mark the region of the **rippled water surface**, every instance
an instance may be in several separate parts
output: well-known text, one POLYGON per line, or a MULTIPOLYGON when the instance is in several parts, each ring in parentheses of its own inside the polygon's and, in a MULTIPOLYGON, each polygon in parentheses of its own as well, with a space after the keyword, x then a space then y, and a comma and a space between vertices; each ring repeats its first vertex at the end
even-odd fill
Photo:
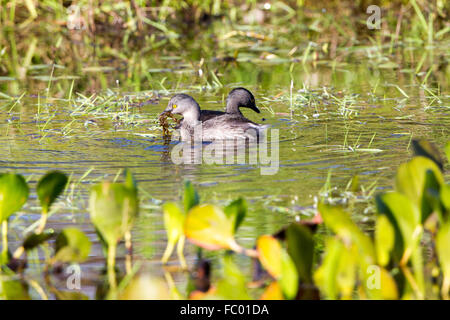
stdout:
MULTIPOLYGON (((250 248, 258 235, 273 232, 296 217, 305 218, 312 215, 314 202, 330 174, 332 186, 343 192, 353 176, 359 175, 361 186, 379 191, 391 187, 397 166, 409 158, 411 138, 423 137, 443 147, 448 139, 450 130, 449 59, 449 44, 432 49, 435 59, 424 58, 431 71, 425 87, 418 79, 410 65, 432 51, 406 47, 399 49, 400 66, 389 68, 372 66, 366 54, 370 48, 342 52, 343 57, 337 65, 327 61, 303 64, 289 58, 258 59, 261 51, 283 57, 283 52, 273 48, 248 47, 241 50, 238 61, 227 64, 210 56, 205 57, 208 68, 192 65, 190 56, 159 56, 141 54, 147 62, 148 79, 135 86, 126 82, 128 77, 120 67, 88 69, 88 65, 76 75, 74 90, 70 90, 73 75, 63 66, 54 69, 49 65, 36 68, 26 82, 13 79, 1 79, 0 86, 3 95, 0 102, 0 171, 15 171, 25 175, 32 185, 49 169, 60 169, 71 176, 71 183, 49 220, 49 226, 55 229, 76 225, 89 235, 94 244, 90 259, 82 267, 88 279, 100 270, 104 261, 98 241, 88 216, 88 191, 92 184, 103 179, 115 180, 123 168, 130 168, 139 182, 142 210, 133 232, 135 259, 142 260, 160 273, 159 260, 167 243, 159 204, 164 201, 180 199, 180 191, 183 180, 187 179, 193 182, 204 202, 223 204, 242 195, 249 202, 249 214, 238 234, 238 241, 250 248), (174 92, 188 92, 206 109, 223 110, 226 94, 235 86, 244 86, 252 91, 262 112, 257 114, 245 109, 244 114, 255 122, 270 124, 280 135, 278 172, 273 175, 261 175, 261 166, 248 164, 230 165, 174 165, 170 159, 170 152, 177 141, 165 142, 155 120, 174 92), (218 67, 218 82, 208 74, 218 67), (106 81, 107 89, 94 85, 106 81)), ((12 221, 12 230, 9 235, 13 249, 38 218, 39 209, 34 191, 33 198, 12 221)), ((371 219, 371 201, 362 204, 356 218, 361 224, 371 219)), ((185 256, 192 263, 195 258, 195 249, 188 245, 185 256)), ((176 284, 184 286, 186 275, 175 273, 176 284)), ((95 290, 90 282, 82 289, 92 297, 95 290)), ((242 258, 242 265, 250 263, 242 258)))

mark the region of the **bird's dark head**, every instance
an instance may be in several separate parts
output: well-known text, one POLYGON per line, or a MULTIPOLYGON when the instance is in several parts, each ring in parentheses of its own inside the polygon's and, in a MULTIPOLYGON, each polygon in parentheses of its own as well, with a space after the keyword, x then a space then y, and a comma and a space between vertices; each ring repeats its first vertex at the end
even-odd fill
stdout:
POLYGON ((232 90, 229 94, 227 98, 226 113, 240 113, 239 108, 242 107, 248 108, 260 114, 260 111, 256 105, 254 96, 250 91, 244 88, 240 87, 232 90))

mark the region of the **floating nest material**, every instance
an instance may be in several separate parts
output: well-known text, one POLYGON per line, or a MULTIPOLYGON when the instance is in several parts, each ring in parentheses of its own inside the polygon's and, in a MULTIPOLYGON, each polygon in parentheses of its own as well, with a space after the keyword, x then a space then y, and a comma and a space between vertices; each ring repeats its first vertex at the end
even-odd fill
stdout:
POLYGON ((163 136, 166 137, 170 137, 170 133, 169 129, 170 127, 168 119, 169 118, 173 119, 175 122, 175 127, 179 125, 180 122, 173 114, 169 113, 164 113, 159 116, 159 123, 163 130, 163 136))

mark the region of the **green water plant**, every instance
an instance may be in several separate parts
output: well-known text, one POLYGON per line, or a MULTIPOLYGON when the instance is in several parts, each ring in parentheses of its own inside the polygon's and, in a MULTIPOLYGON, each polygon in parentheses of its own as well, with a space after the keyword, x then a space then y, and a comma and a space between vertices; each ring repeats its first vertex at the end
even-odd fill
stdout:
POLYGON ((91 220, 104 242, 107 244, 107 258, 108 278, 112 289, 116 288, 115 267, 116 248, 119 241, 124 238, 125 234, 130 232, 134 222, 138 214, 138 199, 136 187, 128 181, 127 183, 117 183, 103 182, 97 185, 92 188, 89 202, 90 208, 90 214, 91 220))
POLYGON ((262 265, 269 273, 269 274, 279 282, 281 290, 285 298, 292 299, 296 296, 298 288, 298 273, 295 264, 285 248, 282 247, 279 241, 272 236, 268 235, 264 235, 258 238, 257 243, 258 258, 262 265))
POLYGON ((63 173, 59 171, 51 171, 44 175, 38 182, 36 191, 40 202, 42 207, 42 211, 40 223, 36 233, 42 233, 45 227, 50 209, 53 203, 55 202, 59 195, 61 195, 65 188, 68 180, 68 177, 63 173))
POLYGON ((0 222, 2 225, 2 247, 1 264, 7 263, 9 259, 8 242, 7 236, 8 228, 8 220, 11 215, 20 210, 27 200, 28 199, 29 189, 23 176, 12 173, 0 174, 0 222))
POLYGON ((246 213, 246 205, 244 201, 239 200, 232 203, 224 209, 214 205, 206 204, 201 204, 194 207, 187 214, 184 226, 184 233, 189 240, 198 246, 210 250, 214 250, 225 249, 230 250, 250 256, 258 256, 255 250, 244 248, 237 243, 235 239, 235 234, 246 213))
POLYGON ((325 240, 324 260, 314 275, 314 279, 326 298, 352 298, 356 291, 360 297, 380 299, 414 298, 423 299, 431 292, 432 281, 426 281, 432 269, 439 270, 442 277, 440 285, 441 298, 448 299, 450 286, 448 277, 449 257, 448 241, 450 240, 448 230, 450 196, 440 168, 442 161, 436 147, 418 140, 415 144, 416 156, 398 168, 393 191, 381 194, 376 197, 377 213, 373 237, 362 232, 357 225, 352 222, 349 215, 343 208, 322 204, 318 208, 326 226, 332 230, 336 235, 325 240), (435 250, 437 261, 426 261, 420 243, 425 240, 424 234, 431 234, 431 241, 436 243, 435 250))
POLYGON ((165 203, 163 206, 163 211, 164 225, 167 233, 168 243, 162 258, 161 260, 163 264, 167 263, 177 243, 177 253, 182 268, 186 270, 187 266, 183 252, 185 240, 184 227, 186 215, 189 210, 199 204, 199 196, 194 187, 190 181, 185 181, 183 188, 183 211, 179 208, 177 204, 172 202, 165 203))
POLYGON ((76 228, 65 228, 59 232, 56 238, 55 243, 55 252, 54 256, 51 261, 52 263, 56 262, 69 263, 79 263, 83 262, 88 258, 90 251, 91 247, 91 243, 89 239, 83 232, 76 228))

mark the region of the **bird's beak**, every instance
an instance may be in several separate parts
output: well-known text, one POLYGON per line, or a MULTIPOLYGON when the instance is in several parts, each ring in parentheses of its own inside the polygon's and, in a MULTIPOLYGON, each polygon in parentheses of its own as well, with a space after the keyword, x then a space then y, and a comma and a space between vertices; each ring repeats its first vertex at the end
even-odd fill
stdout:
POLYGON ((259 108, 255 105, 254 105, 251 107, 249 108, 251 109, 257 113, 261 113, 260 112, 259 108))
POLYGON ((172 110, 172 108, 168 106, 167 106, 165 110, 159 115, 160 117, 166 114, 170 114, 172 110))

